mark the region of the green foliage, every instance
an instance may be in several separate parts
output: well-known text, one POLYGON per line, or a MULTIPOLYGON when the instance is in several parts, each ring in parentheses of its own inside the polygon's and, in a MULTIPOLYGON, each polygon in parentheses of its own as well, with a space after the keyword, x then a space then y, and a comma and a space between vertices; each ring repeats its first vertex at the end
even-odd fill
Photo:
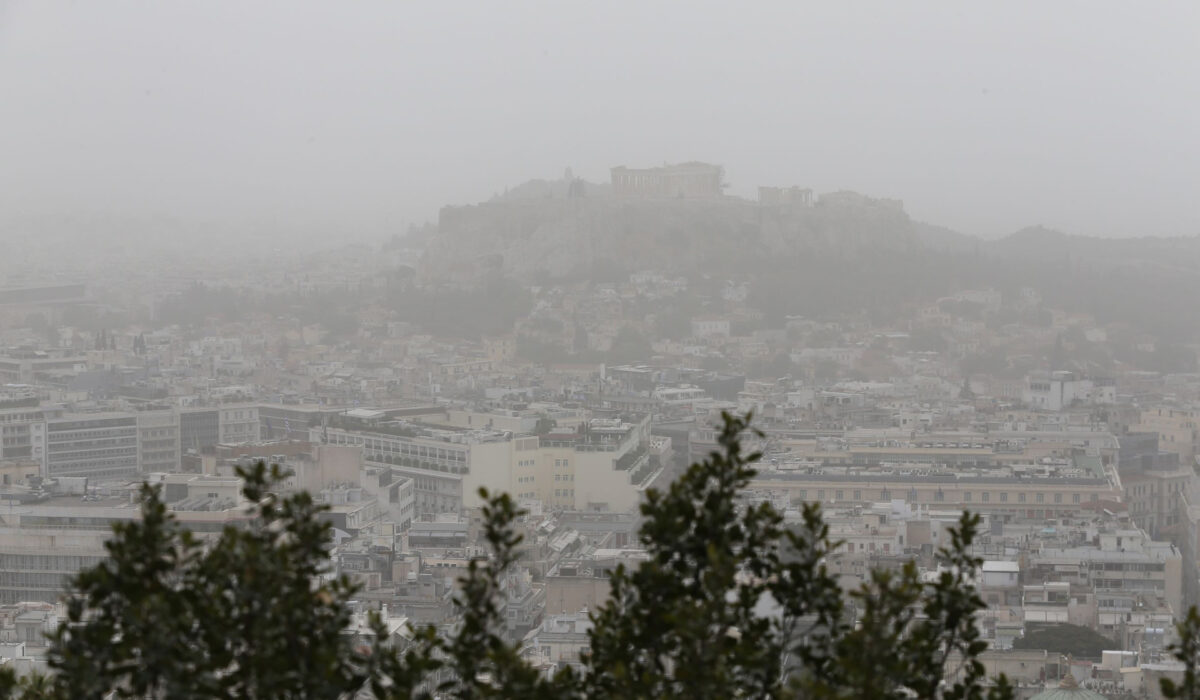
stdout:
POLYGON ((985 693, 983 667, 976 657, 985 649, 973 617, 984 605, 968 581, 980 562, 968 554, 979 518, 965 515, 940 556, 943 570, 936 582, 924 585, 911 562, 898 576, 879 571, 853 596, 862 616, 852 619, 836 582, 821 563, 838 544, 830 541, 816 505, 805 505, 802 525, 794 530, 784 529, 782 515, 767 503, 741 508, 736 497, 755 474, 750 465, 761 455, 742 453, 740 437, 749 427, 746 421, 728 416, 718 442, 723 449, 691 467, 665 494, 651 490, 642 509, 645 520, 640 537, 652 558, 631 572, 619 568, 612 578, 611 598, 595 615, 587 688, 591 697, 1001 698, 1010 696, 1003 684, 985 693), (960 681, 942 684, 947 662, 953 655, 962 660, 960 681), (762 615, 763 606, 777 609, 776 615, 762 615))
POLYGON ((1179 641, 1172 645, 1171 650, 1176 658, 1184 663, 1185 669, 1182 681, 1177 683, 1167 678, 1160 678, 1160 688, 1164 697, 1186 700, 1200 700, 1200 647, 1200 614, 1195 606, 1191 606, 1185 619, 1177 625, 1179 641))
POLYGON ((979 524, 978 515, 964 514, 951 533, 951 544, 938 552, 940 572, 934 583, 922 583, 914 562, 908 562, 897 575, 882 571, 873 572, 870 581, 853 594, 862 612, 857 626, 850 626, 843 620, 835 624, 834 649, 839 662, 813 678, 803 697, 846 698, 902 698, 913 697, 954 699, 1008 697, 1005 682, 984 692, 985 669, 977 657, 987 648, 975 623, 975 612, 985 607, 969 580, 982 562, 968 553, 979 524), (947 668, 948 661, 956 657, 961 661, 958 669, 947 668), (944 677, 953 670, 961 671, 958 680, 944 677))
POLYGON ((1013 647, 1019 649, 1043 649, 1063 655, 1069 654, 1078 657, 1092 659, 1099 659, 1104 649, 1113 649, 1117 647, 1112 640, 1086 627, 1064 623, 1030 631, 1024 637, 1014 640, 1013 647))
POLYGON ((262 463, 239 473, 245 481, 245 495, 251 500, 253 520, 246 528, 227 526, 216 541, 207 546, 170 516, 156 487, 143 486, 142 520, 116 524, 105 562, 76 576, 65 622, 54 636, 48 662, 55 673, 45 694, 26 693, 25 697, 88 698, 118 697, 223 698, 288 698, 333 697, 363 687, 366 658, 350 647, 350 638, 343 633, 351 618, 346 602, 355 590, 345 578, 324 578, 331 528, 317 517, 323 509, 306 492, 282 498, 268 492, 271 485, 283 477, 277 466, 269 469, 262 463))
POLYGON ((760 696, 777 687, 780 676, 781 648, 771 643, 771 621, 754 611, 768 584, 764 579, 741 584, 744 563, 747 575, 766 573, 771 542, 782 538, 781 516, 765 504, 738 513, 736 497, 754 473, 748 466, 758 455, 742 456, 738 436, 745 424, 735 419, 728 421, 720 438, 724 453, 713 453, 708 461, 694 465, 665 494, 651 490, 641 511, 646 518, 640 536, 652 559, 633 571, 618 568, 611 580, 611 599, 597 612, 591 642, 589 688, 596 697, 711 697, 760 696))
POLYGON ((10 675, 0 674, 0 697, 53 698, 143 697, 148 698, 256 698, 347 697, 366 689, 380 700, 411 698, 665 698, 682 697, 1011 699, 1004 679, 989 688, 978 656, 984 648, 974 617, 983 604, 969 582, 980 561, 969 554, 979 518, 965 514, 940 555, 941 572, 933 583, 924 583, 911 563, 896 574, 877 572, 848 601, 822 563, 837 549, 816 505, 804 506, 802 523, 789 527, 770 504, 747 505, 738 497, 754 475, 753 464, 761 455, 741 450, 749 420, 726 416, 717 451, 693 466, 665 491, 648 490, 640 538, 650 558, 634 569, 618 568, 611 580, 611 598, 595 613, 582 675, 567 669, 549 679, 501 637, 504 590, 521 542, 515 524, 520 514, 509 496, 483 492, 483 533, 493 556, 471 562, 455 599, 458 615, 450 631, 417 628, 400 648, 390 647, 384 622, 373 616, 374 641, 365 649, 353 645, 348 604, 355 591, 347 580, 324 575, 330 532, 308 494, 280 497, 269 491, 282 474, 261 464, 243 473, 254 519, 246 528, 227 527, 214 542, 201 542, 173 520, 154 488, 145 487, 141 521, 117 525, 106 562, 77 576, 67 621, 54 638, 49 658, 56 675, 17 686, 10 675))

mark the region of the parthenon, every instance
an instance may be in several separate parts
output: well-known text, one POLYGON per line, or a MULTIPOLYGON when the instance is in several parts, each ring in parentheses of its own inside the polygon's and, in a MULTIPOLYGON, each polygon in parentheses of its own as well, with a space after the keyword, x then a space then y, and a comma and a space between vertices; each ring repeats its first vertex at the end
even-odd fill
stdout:
POLYGON ((651 168, 636 169, 619 166, 611 169, 612 185, 614 193, 619 196, 667 197, 680 198, 711 197, 722 195, 723 166, 697 162, 688 163, 651 168))

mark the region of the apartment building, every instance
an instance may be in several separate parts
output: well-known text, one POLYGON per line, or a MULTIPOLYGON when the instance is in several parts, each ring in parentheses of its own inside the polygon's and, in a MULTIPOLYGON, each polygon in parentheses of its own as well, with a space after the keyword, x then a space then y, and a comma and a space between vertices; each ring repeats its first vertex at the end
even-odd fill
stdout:
POLYGON ((1096 627, 1101 633, 1111 635, 1122 625, 1132 622, 1132 613, 1136 610, 1147 612, 1157 610, 1160 600, 1169 619, 1171 613, 1182 614, 1184 607, 1183 557, 1181 551, 1170 543, 1154 541, 1143 531, 1136 529, 1117 529, 1097 534, 1095 543, 1056 547, 1046 546, 1029 556, 1030 579, 1037 581, 1053 581, 1086 586, 1095 590, 1097 600, 1096 627))

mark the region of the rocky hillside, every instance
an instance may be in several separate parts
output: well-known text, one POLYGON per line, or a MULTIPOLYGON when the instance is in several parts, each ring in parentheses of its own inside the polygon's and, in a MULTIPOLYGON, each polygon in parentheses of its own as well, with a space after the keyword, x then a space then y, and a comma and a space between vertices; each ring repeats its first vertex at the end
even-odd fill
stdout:
POLYGON ((790 314, 810 315, 860 313, 883 320, 914 304, 926 303, 964 289, 991 287, 1014 299, 1033 289, 1048 308, 1091 314, 1102 322, 1120 323, 1174 342, 1187 342, 1200 336, 1200 238, 1096 239, 1037 228, 1026 229, 1000 240, 988 241, 910 219, 898 203, 845 192, 821 196, 814 206, 769 206, 733 197, 702 199, 640 199, 615 197, 603 186, 536 180, 480 205, 444 208, 422 258, 418 278, 431 287, 478 288, 484 281, 506 278, 525 284, 557 280, 613 280, 635 270, 654 270, 673 275, 740 279, 751 285, 751 303, 776 321, 790 314))
POLYGON ((864 250, 912 251, 920 246, 913 223, 898 205, 850 193, 839 193, 811 206, 766 206, 734 197, 707 199, 638 199, 613 197, 598 186, 586 186, 583 196, 564 196, 562 189, 532 184, 517 189, 542 195, 526 197, 507 195, 479 205, 444 208, 423 260, 422 279, 431 283, 469 279, 488 269, 522 280, 585 274, 599 266, 627 270, 654 269, 676 274, 704 271, 727 273, 749 272, 759 267, 835 251, 852 255, 864 250))

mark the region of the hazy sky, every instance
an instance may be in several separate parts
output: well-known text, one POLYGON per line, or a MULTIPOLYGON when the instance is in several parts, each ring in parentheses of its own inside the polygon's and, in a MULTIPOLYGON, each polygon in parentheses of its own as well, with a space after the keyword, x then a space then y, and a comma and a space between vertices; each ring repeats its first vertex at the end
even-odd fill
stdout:
POLYGON ((558 177, 568 165, 588 179, 607 180, 608 168, 697 159, 723 163, 734 193, 750 195, 758 184, 792 184, 902 198, 912 216, 979 234, 999 235, 1034 223, 1092 235, 1200 234, 1200 3, 1194 2, 719 2, 351 2, 0 0, 0 214, 108 214, 317 224, 345 230, 377 230, 431 218, 444 203, 472 203, 532 177, 558 177))

